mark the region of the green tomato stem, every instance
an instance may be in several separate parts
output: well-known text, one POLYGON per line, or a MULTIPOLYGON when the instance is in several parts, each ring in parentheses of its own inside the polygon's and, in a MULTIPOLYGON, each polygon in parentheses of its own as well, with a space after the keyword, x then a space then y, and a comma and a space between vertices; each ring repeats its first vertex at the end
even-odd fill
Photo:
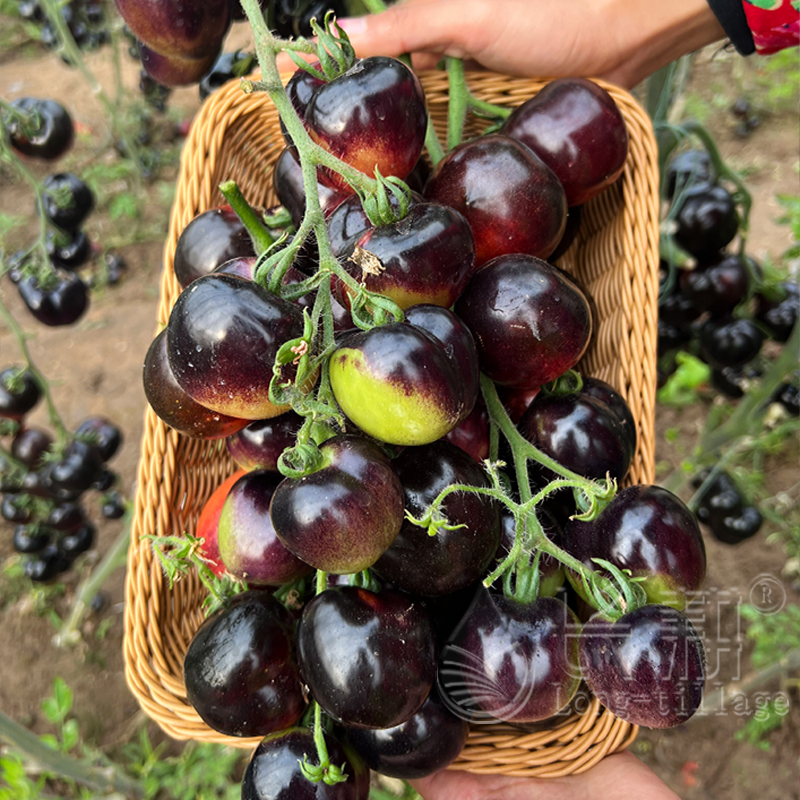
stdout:
POLYGON ((464 125, 469 105, 470 94, 466 83, 463 60, 447 56, 446 60, 449 86, 448 110, 447 148, 449 152, 461 143, 463 138, 464 125))
POLYGON ((229 180, 220 184, 219 189, 223 196, 236 213, 248 232, 253 244, 257 256, 265 252, 276 242, 271 235, 259 216, 246 200, 235 181, 229 180))

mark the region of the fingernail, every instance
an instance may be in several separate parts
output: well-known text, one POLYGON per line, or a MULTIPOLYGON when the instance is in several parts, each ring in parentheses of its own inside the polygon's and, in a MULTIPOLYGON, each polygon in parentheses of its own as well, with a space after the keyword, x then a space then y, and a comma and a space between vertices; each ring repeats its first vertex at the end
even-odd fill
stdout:
POLYGON ((357 35, 365 33, 367 28, 367 17, 353 17, 338 20, 338 24, 350 35, 357 35))

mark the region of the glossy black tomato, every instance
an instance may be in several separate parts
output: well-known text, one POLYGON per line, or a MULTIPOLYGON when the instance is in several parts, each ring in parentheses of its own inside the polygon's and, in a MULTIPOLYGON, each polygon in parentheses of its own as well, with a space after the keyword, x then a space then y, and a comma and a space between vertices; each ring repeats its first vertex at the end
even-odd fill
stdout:
POLYGON ((76 437, 85 439, 90 445, 94 447, 103 463, 109 461, 118 451, 122 443, 122 432, 119 427, 104 417, 94 416, 86 419, 79 425, 75 432, 76 437))
POLYGON ((474 406, 476 394, 466 395, 471 387, 465 386, 457 359, 438 338, 419 327, 404 322, 385 325, 347 336, 335 350, 330 361, 330 381, 337 402, 349 419, 369 435, 389 444, 408 445, 427 444, 445 435, 467 416, 474 406))
POLYGON ((38 381, 31 372, 21 367, 12 366, 4 369, 0 373, 0 416, 19 421, 35 407, 41 397, 41 390, 38 381))
POLYGON ((73 502, 66 502, 54 506, 49 513, 45 521, 47 526, 52 529, 62 533, 71 533, 88 523, 85 512, 80 504, 73 502))
POLYGON ((469 727, 467 721, 455 715, 442 701, 434 689, 421 708, 405 723, 385 729, 368 729, 346 728, 342 729, 345 740, 362 759, 369 768, 387 776, 407 780, 417 779, 445 769, 457 758, 466 743, 469 727))
POLYGON ((298 631, 298 650, 302 675, 312 695, 327 714, 343 724, 354 727, 385 728, 401 724, 419 710, 431 691, 436 674, 435 640, 430 620, 422 605, 403 593, 388 589, 377 593, 353 587, 340 587, 327 590, 315 596, 305 607, 298 631))
POLYGON ((238 466, 247 470, 259 469, 278 470, 278 459, 286 448, 294 445, 303 420, 297 413, 290 411, 271 419, 254 421, 241 430, 227 437, 226 446, 228 453, 238 466))
POLYGON ((174 258, 174 269, 176 278, 182 287, 186 287, 194 280, 213 271, 216 267, 233 258, 256 256, 249 234, 233 210, 228 205, 210 209, 198 215, 183 230, 178 240, 174 258))
POLYGON ((789 415, 796 417, 800 416, 800 387, 796 384, 786 382, 780 385, 776 390, 773 396, 773 401, 779 403, 789 415))
POLYGON ((700 706, 705 680, 705 659, 702 641, 688 618, 674 608, 663 605, 646 605, 611 622, 597 615, 588 622, 580 635, 580 665, 586 683, 600 702, 622 720, 652 728, 665 728, 677 725, 691 717, 700 706))
POLYGON ((506 136, 490 135, 459 145, 437 164, 425 188, 424 194, 427 199, 450 206, 463 214, 472 229, 475 242, 476 262, 478 266, 498 256, 519 252, 545 259, 555 250, 565 230, 567 213, 567 203, 564 191, 557 177, 543 161, 523 144, 506 136))
POLYGON ((738 230, 738 220, 735 203, 732 195, 722 186, 714 184, 696 187, 684 193, 683 200, 675 218, 676 223, 675 240, 681 248, 697 258, 712 258, 734 238, 738 230))
POLYGON ((53 532, 45 527, 38 525, 33 525, 19 524, 14 529, 12 540, 12 545, 16 553, 27 554, 38 553, 44 549, 52 540, 53 536, 53 532))
POLYGON ((481 464, 490 456, 490 433, 488 412, 480 395, 471 413, 445 436, 445 440, 455 445, 466 452, 476 461, 481 464))
POLYGON ((448 706, 461 716, 480 721, 499 719, 516 723, 535 722, 552 716, 568 704, 577 690, 581 680, 578 664, 577 616, 557 598, 543 596, 526 604, 483 589, 476 594, 473 603, 443 649, 440 659, 437 687, 448 706))
POLYGON ((508 386, 534 388, 553 380, 575 365, 587 348, 592 333, 592 320, 588 301, 578 287, 558 269, 535 257, 524 255, 507 255, 491 260, 476 271, 455 307, 456 314, 463 320, 474 336, 482 371, 497 382, 508 386))
MULTIPOLYGON (((682 610, 692 593, 700 590, 706 569, 706 557, 704 544, 695 516, 677 496, 658 486, 639 485, 622 489, 592 523, 573 520, 564 528, 563 548, 589 567, 597 568, 592 558, 606 559, 620 569, 629 569, 634 577, 643 577, 641 584, 650 602, 666 603, 682 610)), ((569 571, 568 576, 580 595, 583 591, 582 582, 569 571)))
POLYGON ((29 501, 25 498, 13 493, 3 494, 0 504, 0 517, 9 522, 25 524, 32 520, 33 513, 29 501))
POLYGON ((246 768, 242 784, 241 800, 367 800, 370 790, 369 771, 353 752, 345 750, 339 742, 331 736, 325 736, 326 747, 331 763, 343 768, 347 778, 345 782, 329 785, 323 782, 313 783, 302 774, 300 766, 306 758, 310 763, 315 764, 316 747, 312 731, 307 728, 295 727, 269 735, 256 748, 246 768))
POLYGON ((700 314, 690 299, 684 296, 676 286, 675 290, 670 294, 659 301, 659 321, 662 321, 670 325, 682 327, 688 325, 696 319, 700 314))
POLYGON ((93 193, 87 184, 73 173, 59 173, 47 177, 43 184, 43 198, 44 212, 47 219, 59 228, 65 231, 76 231, 91 212, 95 202, 93 193))
POLYGON ((224 438, 246 427, 250 421, 212 411, 193 400, 180 386, 176 381, 168 360, 166 345, 166 328, 157 334, 150 346, 146 355, 143 370, 143 382, 146 398, 154 412, 169 426, 186 435, 203 439, 215 439, 224 438))
POLYGON ((278 538, 270 518, 270 504, 275 490, 283 478, 280 474, 266 470, 254 470, 242 476, 230 489, 224 502, 218 522, 218 544, 220 556, 229 573, 253 586, 277 586, 294 581, 311 573, 312 567, 291 554, 278 538))
POLYGON ((542 391, 530 404, 517 426, 525 438, 564 467, 582 476, 600 480, 608 475, 620 482, 627 473, 631 459, 630 441, 618 417, 607 404, 596 398, 582 393, 560 394, 547 394, 542 391))
POLYGON ((93 482, 91 488, 99 492, 105 492, 112 488, 117 482, 119 476, 114 471, 104 467, 93 482))
POLYGON ((716 539, 726 544, 735 545, 750 538, 756 534, 764 521, 761 513, 756 506, 749 505, 744 507, 738 515, 725 517, 722 522, 712 528, 712 533, 716 539))
POLYGON ((152 108, 156 111, 162 113, 166 110, 167 104, 167 100, 172 91, 171 87, 166 86, 160 83, 150 76, 144 68, 140 70, 139 79, 139 88, 148 107, 152 108))
POLYGON ((202 79, 199 83, 199 95, 201 101, 205 100, 208 96, 223 86, 226 82, 242 77, 248 73, 255 59, 251 53, 238 50, 232 52, 223 52, 214 63, 211 69, 202 79))
POLYGON ((17 118, 12 117, 6 121, 10 144, 19 152, 28 156, 46 159, 57 159, 67 151, 72 144, 74 136, 74 128, 72 120, 65 108, 54 100, 30 98, 21 98, 11 103, 12 109, 28 117, 28 124, 23 126, 17 118))
POLYGON ((680 277, 680 289, 682 296, 688 299, 699 313, 706 311, 718 315, 730 312, 747 297, 749 282, 749 270, 744 258, 735 254, 722 254, 717 260, 699 265, 694 270, 682 270, 680 277))
POLYGON ((187 86, 198 82, 211 71, 219 55, 219 47, 206 55, 198 57, 192 57, 174 54, 164 54, 158 52, 139 40, 137 47, 139 58, 146 73, 156 82, 167 87, 187 86))
POLYGON ((762 293, 756 294, 754 315, 755 319, 765 326, 774 340, 783 343, 787 342, 800 314, 800 288, 797 283, 787 281, 779 284, 778 291, 775 296, 768 298, 762 293))
MULTIPOLYGON (((435 536, 429 535, 427 529, 405 520, 397 537, 374 565, 374 573, 398 589, 421 596, 436 596, 453 592, 466 587, 481 578, 495 555, 500 539, 499 509, 492 499, 475 493, 464 492, 450 495, 440 508, 451 526, 462 526, 452 530, 443 527, 435 536)), ((454 483, 486 488, 490 485, 484 469, 462 449, 443 440, 421 447, 407 448, 392 462, 403 488, 405 511, 412 515, 420 517, 441 491, 454 483)))
POLYGON ((660 358, 673 351, 683 347, 691 342, 694 337, 693 331, 689 326, 671 324, 659 318, 657 328, 658 333, 657 342, 657 353, 660 358))
POLYGON ((318 469, 302 478, 285 478, 273 493, 270 514, 276 535, 290 552, 315 568, 334 573, 359 572, 371 566, 398 536, 403 519, 403 493, 400 481, 390 461, 376 445, 364 438, 352 435, 338 435, 320 445, 322 461, 318 469))
POLYGON ((273 366, 279 347, 289 339, 300 337, 303 332, 303 313, 297 305, 282 299, 256 283, 221 274, 201 276, 181 293, 171 311, 167 329, 167 355, 176 381, 195 401, 218 413, 250 420, 270 418, 285 411, 287 407, 277 407, 269 400, 269 385, 273 376, 273 366))
POLYGON ((74 532, 62 537, 58 543, 59 550, 65 558, 71 561, 81 554, 89 550, 95 543, 97 531, 95 526, 91 523, 87 523, 74 532))
POLYGON ((233 736, 252 736, 263 735, 287 728, 297 722, 305 706, 295 653, 294 626, 291 613, 266 591, 249 591, 236 596, 227 608, 206 620, 196 632, 185 655, 183 671, 188 699, 202 719, 214 730, 233 736))
POLYGON ((743 366, 754 359, 760 351, 764 336, 755 323, 749 319, 727 316, 716 318, 712 318, 705 322, 700 329, 698 338, 702 357, 714 368, 733 367, 743 366))
POLYGON ((20 296, 28 309, 37 320, 49 326, 62 326, 74 324, 84 313, 89 306, 89 291, 85 282, 75 273, 59 271, 48 275, 41 281, 33 275, 22 277, 17 286, 20 296))
POLYGON ((42 458, 54 442, 49 433, 38 428, 24 428, 17 433, 12 441, 11 450, 12 455, 30 469, 38 469, 43 465, 42 458))
POLYGON ((748 364, 741 367, 725 367, 712 369, 711 378, 712 385, 722 394, 732 399, 740 399, 750 389, 762 374, 760 367, 756 364, 748 364))
POLYGON ((637 426, 629 405, 619 392, 606 382, 592 376, 582 376, 582 393, 595 398, 605 403, 616 416, 620 422, 625 433, 631 455, 635 453, 637 442, 637 426))
POLYGON ((59 550, 57 546, 51 543, 30 558, 25 564, 25 575, 35 582, 48 582, 69 568, 69 562, 59 550))
POLYGON ((103 517, 110 520, 119 519, 124 516, 126 508, 125 502, 119 491, 113 491, 106 494, 103 499, 100 510, 103 517))
POLYGON ((50 463, 48 467, 48 473, 52 486, 57 489, 82 492, 90 488, 100 475, 103 469, 103 463, 98 453, 93 446, 79 439, 75 439, 67 445, 59 459, 50 463))
MULTIPOLYGON (((421 302, 450 308, 466 286, 475 264, 475 248, 470 227, 461 213, 438 203, 416 203, 403 219, 393 223, 369 228, 349 247, 337 254, 348 273, 369 290, 389 297, 404 309, 421 302)), ((337 299, 347 307, 351 298, 348 288, 340 281, 336 281, 335 288, 337 299)))
MULTIPOLYGON (((372 177, 378 168, 382 175, 403 178, 413 170, 422 152, 427 124, 427 112, 423 90, 417 76, 401 61, 383 56, 374 56, 357 61, 350 69, 332 81, 318 88, 311 98, 305 110, 305 124, 313 140, 353 167, 372 177)), ((351 189, 338 173, 320 169, 320 180, 330 186, 351 193, 351 189)))
POLYGON ((667 166, 665 182, 665 196, 671 200, 678 193, 696 186, 704 185, 713 183, 716 178, 710 157, 706 150, 690 149, 677 154, 667 166))
POLYGON ((628 151, 628 135, 624 119, 612 97, 603 89, 592 81, 582 78, 562 78, 549 83, 536 95, 517 108, 502 126, 501 133, 525 143, 553 171, 563 185, 569 206, 581 205, 613 183, 622 174, 628 151))
POLYGON ((85 233, 81 229, 69 233, 62 239, 49 230, 46 236, 46 248, 50 262, 57 268, 67 270, 74 270, 86 263, 91 254, 91 244, 85 233))

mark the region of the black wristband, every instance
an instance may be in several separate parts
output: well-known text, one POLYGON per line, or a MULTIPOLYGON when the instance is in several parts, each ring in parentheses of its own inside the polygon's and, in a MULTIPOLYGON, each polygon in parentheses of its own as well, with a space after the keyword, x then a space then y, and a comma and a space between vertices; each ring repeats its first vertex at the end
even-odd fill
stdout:
POLYGON ((739 54, 746 56, 752 54, 755 50, 753 37, 747 22, 742 0, 707 0, 708 4, 733 45, 739 54))

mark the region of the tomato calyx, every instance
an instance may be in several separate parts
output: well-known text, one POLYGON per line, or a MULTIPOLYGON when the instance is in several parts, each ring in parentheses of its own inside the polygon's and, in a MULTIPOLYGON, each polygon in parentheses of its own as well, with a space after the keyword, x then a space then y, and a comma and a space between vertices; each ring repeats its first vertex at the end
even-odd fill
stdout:
POLYGON ((317 36, 317 53, 320 69, 317 68, 291 50, 286 51, 298 67, 319 80, 327 82, 334 80, 354 66, 356 59, 355 52, 345 31, 339 25, 334 11, 330 10, 326 13, 322 27, 315 19, 311 20, 312 31, 317 36))

